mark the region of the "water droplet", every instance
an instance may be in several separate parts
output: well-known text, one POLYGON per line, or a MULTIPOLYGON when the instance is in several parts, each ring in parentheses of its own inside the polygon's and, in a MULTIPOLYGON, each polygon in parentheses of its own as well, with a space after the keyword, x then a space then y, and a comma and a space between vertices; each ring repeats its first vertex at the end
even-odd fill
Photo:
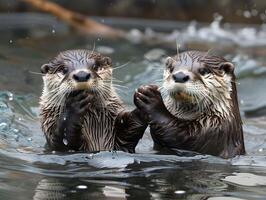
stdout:
POLYGON ((101 41, 101 38, 97 38, 97 41, 101 41))
POLYGON ((240 100, 240 104, 244 104, 244 100, 240 100))
POLYGON ((183 190, 178 190, 173 193, 178 194, 185 194, 187 192, 183 190))
POLYGON ((13 42, 13 40, 9 40, 9 43, 12 44, 13 42))
POLYGON ((8 98, 9 101, 12 101, 13 99, 13 94, 11 93, 9 93, 8 98))
POLYGON ((55 154, 56 152, 57 151, 52 151, 52 154, 55 154))
POLYGON ((122 118, 120 122, 121 122, 122 125, 124 122, 122 118))
POLYGON ((68 145, 68 143, 67 139, 64 138, 63 141, 64 144, 67 145, 68 145))
POLYGON ((56 30, 55 32, 55 29, 52 29, 52 33, 55 34, 56 30))
POLYGON ((30 141, 32 141, 32 138, 28 138, 27 140, 30 141))
POLYGON ((63 120, 66 121, 66 117, 64 117, 63 120))
POLYGON ((18 120, 21 121, 23 119, 19 117, 18 120))
POLYGON ((18 133, 20 131, 17 129, 13 129, 13 132, 18 133))
POLYGON ((257 151, 262 152, 263 152, 263 148, 261 148, 257 151))
POLYGON ((75 188, 80 189, 87 189, 87 186, 85 185, 79 185, 75 188))

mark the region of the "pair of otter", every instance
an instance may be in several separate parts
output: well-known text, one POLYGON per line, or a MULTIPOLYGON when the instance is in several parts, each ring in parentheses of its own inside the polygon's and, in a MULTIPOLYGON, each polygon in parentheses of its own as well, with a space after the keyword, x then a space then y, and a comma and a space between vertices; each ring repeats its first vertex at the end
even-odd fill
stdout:
POLYGON ((42 127, 49 145, 53 150, 79 150, 84 151, 119 150, 133 153, 148 124, 156 147, 164 147, 181 149, 228 158, 245 153, 242 126, 238 105, 233 65, 221 57, 208 55, 206 52, 190 51, 184 52, 174 57, 167 58, 164 72, 163 87, 164 99, 157 86, 153 85, 142 86, 135 91, 134 98, 136 108, 132 112, 127 111, 112 85, 112 76, 111 59, 100 54, 85 50, 72 50, 62 52, 48 63, 41 67, 44 83, 43 93, 40 101, 41 119, 42 127))

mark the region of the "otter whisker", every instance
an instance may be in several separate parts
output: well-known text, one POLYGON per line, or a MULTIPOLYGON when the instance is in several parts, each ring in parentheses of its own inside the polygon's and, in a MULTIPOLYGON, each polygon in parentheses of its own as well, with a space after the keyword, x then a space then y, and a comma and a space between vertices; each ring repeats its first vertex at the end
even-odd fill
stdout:
POLYGON ((158 66, 156 67, 161 68, 161 65, 157 62, 152 61, 145 56, 144 55, 144 59, 148 61, 151 65, 158 66))
POLYGON ((111 78, 106 80, 111 80, 111 82, 118 82, 122 83, 125 82, 114 77, 111 78))
POLYGON ((91 52, 90 55, 90 56, 94 54, 95 48, 96 48, 95 41, 93 43, 93 47, 91 52))
POLYGON ((112 68, 114 70, 120 69, 125 67, 129 65, 127 64, 130 64, 132 61, 131 60, 127 62, 126 63, 116 67, 112 68))
POLYGON ((177 54, 177 58, 179 58, 180 53, 179 49, 180 51, 180 44, 178 43, 178 39, 176 37, 176 48, 177 54))
POLYGON ((44 74, 37 72, 31 71, 27 71, 30 73, 35 75, 39 75, 44 76, 44 74))
POLYGON ((122 88, 125 89, 129 89, 129 87, 117 84, 113 84, 115 83, 111 84, 116 87, 122 88))

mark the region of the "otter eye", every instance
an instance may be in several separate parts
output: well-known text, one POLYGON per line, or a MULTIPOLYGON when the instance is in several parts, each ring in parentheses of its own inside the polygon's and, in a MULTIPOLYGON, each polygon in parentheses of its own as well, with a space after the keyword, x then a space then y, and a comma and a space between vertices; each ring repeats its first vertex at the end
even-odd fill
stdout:
POLYGON ((211 73, 210 69, 206 68, 201 68, 197 71, 203 76, 206 75, 210 73, 211 73))
POLYGON ((69 71, 67 67, 63 67, 61 71, 62 71, 63 74, 69 73, 67 72, 69 71))
POLYGON ((93 68, 94 71, 98 71, 102 69, 102 67, 96 64, 94 64, 92 68, 93 68))

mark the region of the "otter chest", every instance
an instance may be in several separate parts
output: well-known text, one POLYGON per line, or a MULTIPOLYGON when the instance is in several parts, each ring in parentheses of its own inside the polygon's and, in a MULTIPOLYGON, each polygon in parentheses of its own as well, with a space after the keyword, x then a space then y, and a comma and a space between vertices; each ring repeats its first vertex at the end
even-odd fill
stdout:
POLYGON ((114 132, 114 124, 117 114, 108 110, 104 109, 97 111, 91 111, 85 116, 82 131, 82 135, 84 143, 83 142, 82 149, 89 151, 95 151, 112 150, 114 146, 115 133, 114 132))

